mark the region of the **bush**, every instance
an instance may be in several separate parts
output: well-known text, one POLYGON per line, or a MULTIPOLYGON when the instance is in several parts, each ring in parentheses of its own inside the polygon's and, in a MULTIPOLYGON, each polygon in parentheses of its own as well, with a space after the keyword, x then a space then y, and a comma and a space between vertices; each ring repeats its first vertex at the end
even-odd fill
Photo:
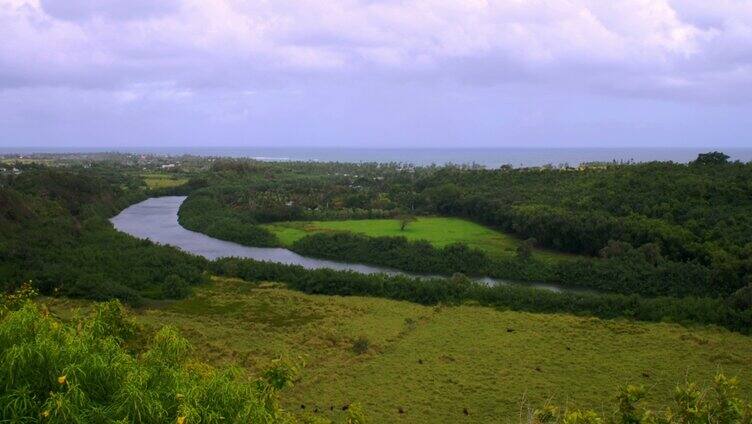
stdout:
POLYGON ((352 349, 355 354, 360 355, 366 353, 369 349, 370 343, 368 339, 360 335, 353 343, 352 349))
POLYGON ((10 310, 15 310, 19 308, 28 301, 34 299, 38 294, 37 290, 34 289, 31 282, 24 282, 18 289, 11 293, 5 294, 0 294, 0 306, 10 310))
POLYGON ((141 305, 143 300, 140 294, 136 291, 130 288, 115 282, 105 283, 100 280, 101 277, 86 277, 75 282, 63 292, 70 297, 75 297, 86 298, 99 301, 118 299, 131 305, 136 306, 141 305))
POLYGON ((120 304, 114 301, 97 306, 92 315, 70 325, 62 323, 42 312, 32 303, 26 303, 20 310, 6 313, 0 322, 0 403, 0 422, 83 423, 106 422, 161 423, 179 422, 186 423, 242 422, 247 423, 283 423, 292 421, 292 417, 280 410, 277 399, 279 389, 290 384, 292 376, 288 371, 278 372, 273 368, 256 380, 248 381, 244 373, 234 369, 213 369, 205 365, 188 364, 190 345, 173 328, 165 327, 156 333, 146 351, 136 357, 128 353, 122 346, 124 340, 133 336, 133 327, 120 304))
POLYGON ((163 287, 163 293, 165 298, 175 299, 179 299, 187 297, 191 293, 190 288, 188 284, 184 279, 177 275, 171 273, 165 280, 163 287))
POLYGON ((738 290, 733 294, 729 297, 729 301, 730 305, 734 308, 742 311, 752 309, 752 282, 748 285, 738 290))
POLYGON ((657 411, 641 408, 638 403, 646 398, 647 392, 643 387, 627 386, 622 388, 617 397, 617 407, 611 417, 605 417, 592 410, 564 409, 553 406, 547 406, 534 412, 532 424, 593 424, 609 422, 624 424, 699 424, 703 423, 726 424, 744 424, 752 422, 752 402, 737 398, 738 381, 718 373, 711 388, 701 389, 693 382, 678 386, 673 394, 674 404, 664 411, 657 411))

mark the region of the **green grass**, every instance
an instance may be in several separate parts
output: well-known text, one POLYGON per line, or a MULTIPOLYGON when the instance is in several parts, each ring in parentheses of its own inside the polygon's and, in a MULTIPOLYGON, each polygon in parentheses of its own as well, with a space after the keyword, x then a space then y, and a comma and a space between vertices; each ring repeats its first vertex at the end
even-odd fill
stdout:
MULTIPOLYGON (((425 240, 437 247, 442 247, 452 243, 463 242, 470 246, 481 250, 494 257, 514 256, 521 241, 514 237, 488 228, 473 222, 457 218, 443 217, 420 217, 414 222, 410 223, 404 231, 400 229, 400 221, 393 219, 375 219, 334 221, 284 222, 269 224, 262 226, 274 233, 284 245, 289 246, 297 240, 311 233, 333 231, 346 231, 363 234, 371 237, 388 236, 403 236, 410 240, 425 240)), ((550 260, 570 258, 574 256, 541 249, 535 249, 534 253, 538 258, 550 260)))
POLYGON ((148 188, 151 189, 169 188, 181 185, 187 182, 189 180, 186 178, 178 178, 170 175, 160 174, 144 174, 142 176, 148 188))
MULTIPOLYGON (((374 298, 305 295, 271 283, 258 285, 232 279, 215 279, 212 284, 198 289, 194 297, 180 301, 156 303, 137 311, 137 321, 152 333, 167 323, 176 327, 195 345, 197 358, 215 364, 238 364, 254 374, 278 357, 305 358, 307 364, 294 387, 283 395, 286 409, 343 419, 342 406, 356 401, 363 405, 373 422, 435 423, 440 422, 515 422, 531 408, 542 406, 547 402, 611 411, 618 386, 628 383, 643 384, 650 389, 648 404, 655 407, 667 406, 675 385, 688 379, 707 385, 718 371, 741 378, 742 394, 748 399, 752 393, 752 338, 713 328, 686 328, 676 325, 603 320, 555 314, 548 315, 502 311, 469 305, 454 307, 432 307, 374 298), (352 346, 361 337, 368 340, 368 351, 358 356, 352 346)), ((69 316, 74 307, 88 305, 86 301, 54 299, 45 301, 54 315, 69 316)))

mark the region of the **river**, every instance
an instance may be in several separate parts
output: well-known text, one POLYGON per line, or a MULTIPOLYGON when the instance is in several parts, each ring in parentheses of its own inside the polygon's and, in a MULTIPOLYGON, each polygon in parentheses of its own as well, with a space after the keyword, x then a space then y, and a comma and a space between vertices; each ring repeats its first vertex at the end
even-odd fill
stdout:
MULTIPOLYGON (((117 230, 141 239, 146 239, 159 244, 173 246, 186 252, 204 257, 210 260, 226 257, 250 258, 255 260, 302 266, 308 269, 318 269, 323 268, 352 271, 368 274, 381 273, 392 275, 406 275, 414 277, 427 277, 407 273, 391 269, 361 264, 340 262, 302 256, 285 248, 272 248, 250 247, 213 238, 201 233, 187 230, 178 223, 178 212, 185 198, 184 196, 168 196, 148 199, 127 208, 110 220, 117 230)), ((566 289, 555 285, 539 283, 518 283, 558 292, 566 289)), ((517 284, 508 281, 488 278, 477 279, 487 284, 517 284)))

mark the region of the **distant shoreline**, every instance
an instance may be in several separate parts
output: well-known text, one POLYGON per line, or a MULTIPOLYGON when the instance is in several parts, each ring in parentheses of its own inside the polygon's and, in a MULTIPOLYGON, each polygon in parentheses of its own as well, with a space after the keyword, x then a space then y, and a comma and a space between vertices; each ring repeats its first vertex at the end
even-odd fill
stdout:
POLYGON ((167 147, 161 148, 129 147, 76 148, 70 147, 0 147, 0 154, 99 154, 110 153, 145 154, 174 156, 185 155, 244 158, 269 161, 362 162, 373 162, 386 163, 393 162, 411 164, 419 166, 452 164, 465 165, 474 164, 494 169, 506 164, 516 167, 532 167, 548 165, 560 166, 566 164, 572 166, 592 162, 634 162, 667 161, 685 163, 695 159, 699 153, 717 150, 726 153, 734 160, 745 162, 752 161, 752 148, 720 148, 716 147, 696 148, 669 148, 665 147, 645 148, 501 148, 466 148, 460 149, 438 148, 398 148, 390 149, 380 148, 286 147, 251 147, 245 148, 223 147, 212 148, 196 147, 167 147))

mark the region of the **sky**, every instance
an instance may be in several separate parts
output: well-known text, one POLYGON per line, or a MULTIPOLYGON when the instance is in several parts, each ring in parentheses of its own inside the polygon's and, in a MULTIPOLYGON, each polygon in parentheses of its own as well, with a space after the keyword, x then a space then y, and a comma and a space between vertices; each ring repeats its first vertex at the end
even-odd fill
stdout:
POLYGON ((752 0, 160 0, 0 0, 0 147, 142 147, 281 146, 374 147, 752 147, 752 0))

